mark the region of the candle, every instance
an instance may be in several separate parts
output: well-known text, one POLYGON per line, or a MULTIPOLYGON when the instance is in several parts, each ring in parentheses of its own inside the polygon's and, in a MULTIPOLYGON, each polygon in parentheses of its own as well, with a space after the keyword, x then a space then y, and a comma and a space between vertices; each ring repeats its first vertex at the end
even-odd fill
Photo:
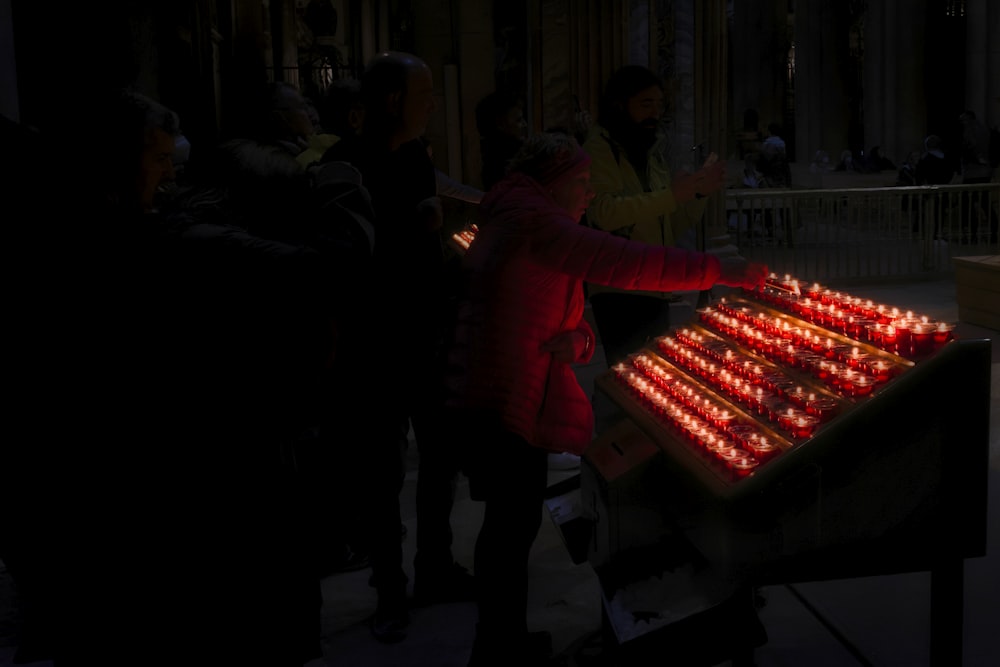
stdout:
POLYGON ((754 433, 746 443, 746 448, 762 463, 776 456, 780 451, 776 445, 768 440, 766 436, 754 433))
POLYGON ((884 338, 885 330, 884 325, 876 321, 875 323, 867 326, 866 329, 868 333, 868 339, 875 345, 881 347, 884 345, 884 338))
POLYGON ((729 439, 722 437, 717 437, 710 440, 706 440, 705 444, 705 448, 709 454, 719 459, 724 461, 729 451, 735 449, 734 443, 729 439))
POLYGON ((892 373, 892 368, 890 364, 883 360, 878 360, 871 365, 870 369, 876 381, 881 383, 890 380, 892 373))
POLYGON ((739 422, 737 423, 733 423, 728 426, 728 433, 736 440, 738 444, 743 445, 748 441, 752 434, 756 433, 756 429, 753 425, 746 423, 739 422))
POLYGON ((935 344, 940 345, 951 340, 953 331, 955 324, 943 322, 938 322, 935 330, 933 334, 933 339, 935 344))
POLYGON ((792 407, 789 407, 779 414, 777 419, 779 426, 787 430, 791 430, 791 425, 794 420, 803 413, 792 407))
POLYGON ((747 451, 740 449, 735 451, 738 455, 728 461, 728 466, 732 473, 733 480, 736 481, 750 476, 760 463, 747 451))
POLYGON ((845 389, 850 393, 856 396, 865 396, 871 393, 874 387, 875 379, 863 374, 855 374, 850 379, 850 385, 845 389))
POLYGON ((812 435, 819 423, 819 418, 808 414, 802 414, 800 413, 789 420, 789 430, 795 438, 806 438, 812 435))
POLYGON ((881 342, 882 347, 886 349, 895 349, 897 342, 897 331, 894 325, 888 324, 882 329, 881 342))
POLYGON ((912 318, 906 317, 902 317, 892 321, 891 325, 895 328, 896 340, 895 339, 897 353, 903 356, 908 356, 912 354, 912 328, 915 322, 912 318))
POLYGON ((817 398, 808 402, 806 408, 806 412, 811 415, 818 417, 822 421, 828 421, 835 413, 837 406, 837 401, 832 398, 817 398))
POLYGON ((923 322, 918 322, 912 325, 912 348, 914 354, 924 354, 928 353, 933 349, 934 341, 933 337, 937 327, 935 323, 925 321, 923 322))
POLYGON ((717 414, 713 414, 713 420, 716 427, 722 430, 726 430, 735 417, 736 416, 727 410, 723 410, 717 414))
POLYGON ((744 457, 748 455, 746 451, 732 446, 728 446, 726 447, 720 447, 715 450, 715 455, 722 461, 727 464, 738 458, 744 457))

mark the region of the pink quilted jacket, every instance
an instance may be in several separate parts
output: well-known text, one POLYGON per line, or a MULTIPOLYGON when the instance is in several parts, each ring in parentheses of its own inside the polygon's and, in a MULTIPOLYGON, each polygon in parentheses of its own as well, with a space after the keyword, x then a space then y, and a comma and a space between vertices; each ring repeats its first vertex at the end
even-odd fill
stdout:
POLYGON ((571 365, 556 361, 539 347, 560 333, 576 330, 588 337, 588 349, 577 362, 588 362, 594 350, 594 335, 584 318, 583 281, 631 289, 674 291, 707 289, 720 277, 719 259, 710 255, 635 242, 578 224, 536 181, 522 174, 512 174, 495 186, 481 201, 481 227, 463 260, 468 284, 459 308, 455 343, 449 354, 449 404, 499 417, 504 427, 526 439, 531 445, 558 451, 582 452, 592 439, 593 415, 589 396, 578 384, 571 365))

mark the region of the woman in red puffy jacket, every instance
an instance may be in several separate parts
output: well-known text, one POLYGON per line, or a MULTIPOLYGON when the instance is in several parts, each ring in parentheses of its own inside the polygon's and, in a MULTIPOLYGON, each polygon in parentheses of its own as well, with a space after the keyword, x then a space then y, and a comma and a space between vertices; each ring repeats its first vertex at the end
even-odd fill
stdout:
POLYGON ((543 133, 530 137, 510 165, 507 176, 482 199, 480 229, 464 257, 464 291, 458 305, 456 330, 448 358, 449 403, 462 427, 472 494, 487 504, 475 551, 475 573, 478 584, 478 626, 470 666, 543 663, 545 636, 529 636, 526 625, 528 554, 540 526, 549 451, 582 452, 593 436, 593 416, 590 399, 578 383, 571 364, 589 362, 594 350, 595 336, 584 318, 583 281, 630 289, 674 291, 707 289, 716 284, 752 288, 762 286, 768 268, 737 257, 721 260, 713 255, 632 241, 578 224, 591 199, 589 158, 572 137, 559 133, 543 133))

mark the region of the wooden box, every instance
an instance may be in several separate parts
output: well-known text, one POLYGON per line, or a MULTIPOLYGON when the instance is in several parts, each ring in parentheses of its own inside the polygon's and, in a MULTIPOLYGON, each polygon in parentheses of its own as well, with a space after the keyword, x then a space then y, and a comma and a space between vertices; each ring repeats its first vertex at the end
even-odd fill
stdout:
POLYGON ((991 256, 970 256, 953 258, 955 269, 956 293, 960 321, 1000 331, 1000 254, 991 256))

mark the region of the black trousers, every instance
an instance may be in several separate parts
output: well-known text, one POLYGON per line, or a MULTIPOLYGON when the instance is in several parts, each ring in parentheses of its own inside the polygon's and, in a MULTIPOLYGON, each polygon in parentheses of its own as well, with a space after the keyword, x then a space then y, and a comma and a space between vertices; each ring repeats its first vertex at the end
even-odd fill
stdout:
POLYGON ((485 499, 484 519, 475 545, 475 570, 478 598, 477 651, 495 652, 501 654, 514 646, 522 645, 527 636, 528 559, 531 548, 541 525, 544 495, 547 481, 547 451, 530 446, 524 439, 505 431, 497 430, 484 436, 478 445, 490 453, 490 466, 478 466, 471 481, 477 497, 485 499))

